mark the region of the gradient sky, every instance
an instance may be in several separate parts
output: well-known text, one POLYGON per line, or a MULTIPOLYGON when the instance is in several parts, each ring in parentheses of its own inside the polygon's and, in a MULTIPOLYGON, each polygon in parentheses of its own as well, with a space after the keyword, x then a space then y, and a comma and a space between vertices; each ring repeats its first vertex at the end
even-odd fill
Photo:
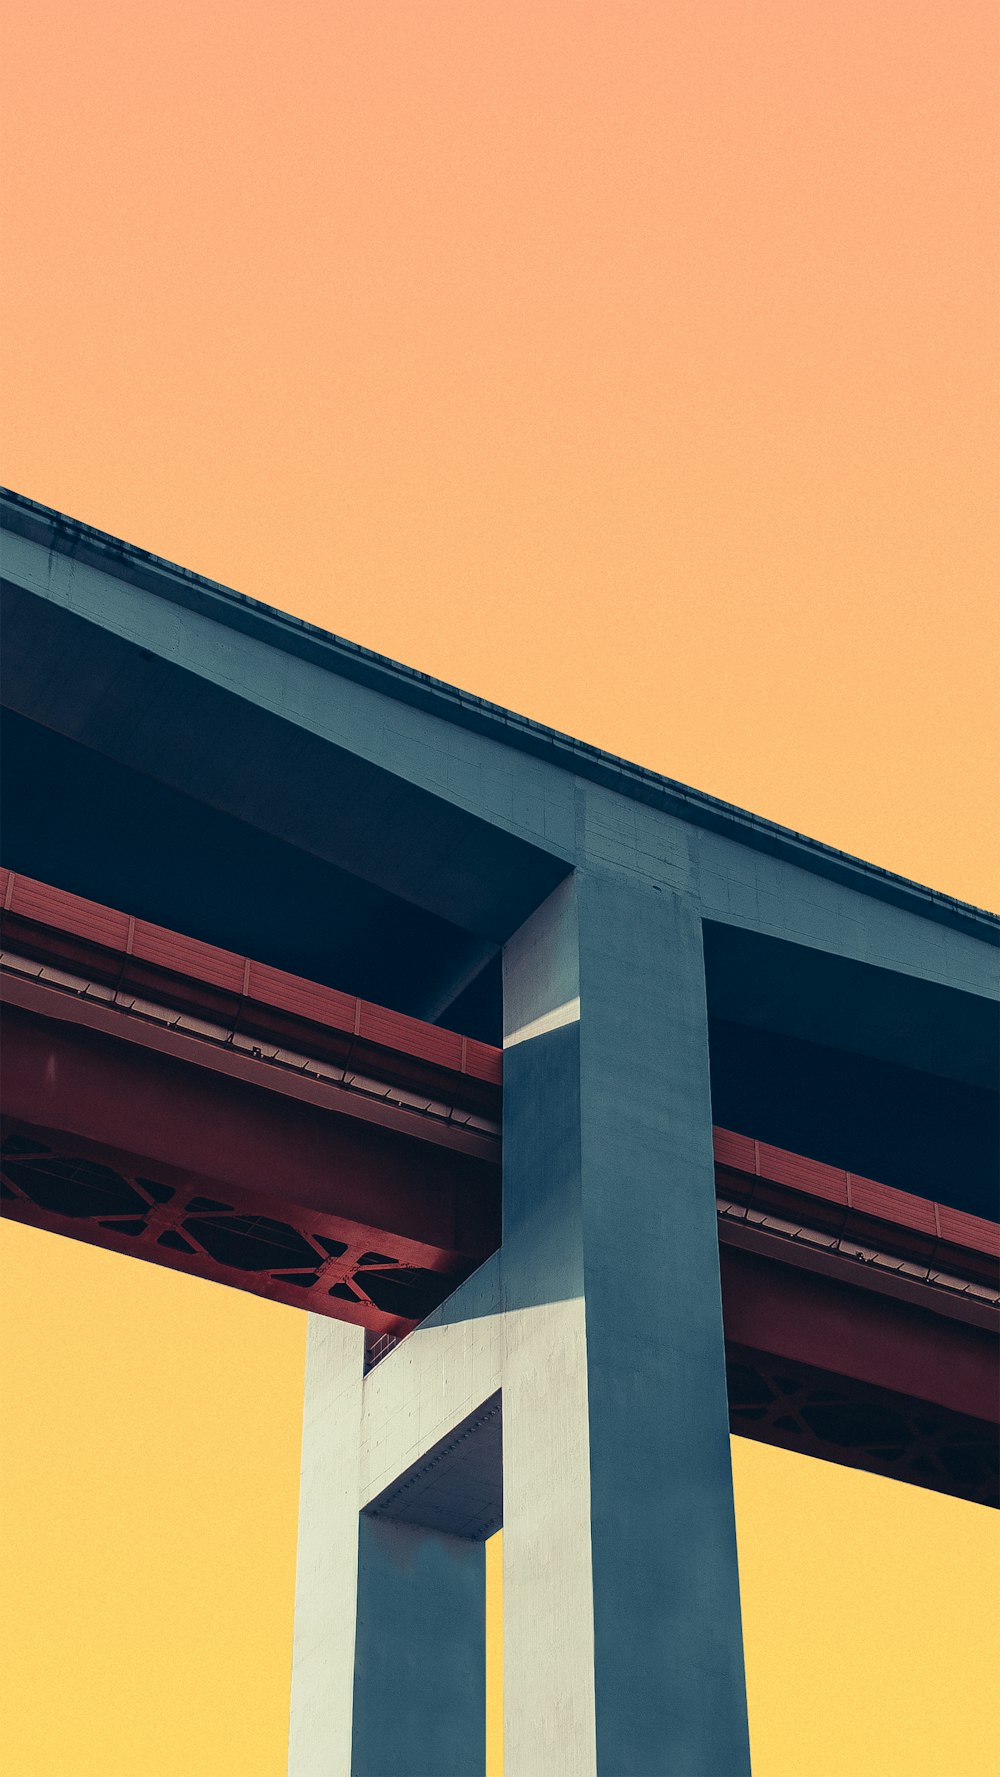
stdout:
MULTIPOLYGON (((3 479, 18 490, 439 676, 962 898, 999 905, 996 582, 997 9, 978 0, 658 0, 651 2, 340 0, 284 6, 36 0, 6 9, 2 81, 3 479)), ((279 1777, 285 1728, 303 1324, 295 1312, 19 1228, 7 1232, 3 1296, 10 1646, 2 1658, 9 1777, 279 1777)), ((979 1509, 737 1442, 735 1449, 756 1777, 995 1777, 1000 1755, 982 1681, 998 1636, 988 1584, 994 1521, 979 1509)))

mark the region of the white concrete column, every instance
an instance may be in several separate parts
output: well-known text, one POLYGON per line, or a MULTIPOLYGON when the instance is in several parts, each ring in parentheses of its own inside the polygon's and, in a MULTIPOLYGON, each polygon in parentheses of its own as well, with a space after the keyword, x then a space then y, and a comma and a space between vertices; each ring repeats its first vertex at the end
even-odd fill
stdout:
POLYGON ((485 1535, 496 1527, 500 1506, 498 1268, 496 1261, 469 1280, 429 1322, 363 1380, 363 1333, 334 1320, 311 1315, 308 1332, 288 1777, 483 1777, 485 1766, 485 1535))
POLYGON ((351 1777, 351 1748, 355 1653, 355 1609, 358 1562, 358 1507, 364 1335, 362 1329, 311 1313, 308 1317, 288 1771, 290 1777, 351 1777))

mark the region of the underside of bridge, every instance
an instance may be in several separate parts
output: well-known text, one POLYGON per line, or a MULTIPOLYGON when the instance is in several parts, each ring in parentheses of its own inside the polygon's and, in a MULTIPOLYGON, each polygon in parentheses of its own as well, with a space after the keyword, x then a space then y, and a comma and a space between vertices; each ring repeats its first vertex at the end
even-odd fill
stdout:
POLYGON ((507 1777, 747 1777, 749 1756, 728 1430, 974 1501, 997 1504, 998 1126, 997 920, 393 663, 16 496, 4 496, 2 743, 3 1211, 19 1220, 309 1310, 290 1764, 293 1777, 411 1777, 415 1744, 438 1777, 482 1771, 482 1537, 503 1521, 507 1777))
MULTIPOLYGON (((516 911, 495 910, 490 935, 472 931, 242 819, 6 708, 2 710, 3 862, 15 870, 183 935, 497 1047, 501 1039, 500 946, 522 909, 559 879, 559 867, 531 860, 528 885, 517 884, 516 911)), ((997 1090, 1000 1056, 995 1008, 987 999, 707 918, 704 925, 714 1115, 718 1124, 993 1219, 997 1208, 997 1090)), ((502 876, 489 864, 495 898, 521 864, 505 858, 502 876)), ((7 619, 8 674, 18 624, 7 619)))
MULTIPOLYGON (((501 1245, 501 1051, 477 1041, 236 955, 8 871, 0 871, 5 1064, 2 1184, 5 1213, 22 1221, 366 1327, 373 1358, 391 1349, 501 1245)), ((1000 1229, 986 1219, 719 1126, 715 1130, 716 1182, 731 1428, 739 1433, 988 1503, 997 1503, 997 1419, 993 1347, 1000 1304, 1000 1229)))

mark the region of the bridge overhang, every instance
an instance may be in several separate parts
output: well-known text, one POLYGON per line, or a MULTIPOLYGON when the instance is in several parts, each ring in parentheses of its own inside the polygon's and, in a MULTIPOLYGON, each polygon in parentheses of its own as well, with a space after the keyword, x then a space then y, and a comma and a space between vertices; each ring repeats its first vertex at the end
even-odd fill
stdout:
POLYGON ((504 1516, 506 1761, 512 1777, 533 1777, 544 1741, 558 1769, 747 1773, 748 1755, 728 1425, 808 1453, 983 1501, 995 1490, 998 922, 988 915, 453 689, 22 499, 4 496, 4 968, 10 1050, 5 1207, 20 1218, 317 1309, 309 1318, 291 1770, 412 1769, 413 1740, 443 1748, 437 1767, 466 1771, 481 1728, 482 1537, 504 1516), (392 1673, 406 1669, 406 1710, 386 1706, 392 1673))

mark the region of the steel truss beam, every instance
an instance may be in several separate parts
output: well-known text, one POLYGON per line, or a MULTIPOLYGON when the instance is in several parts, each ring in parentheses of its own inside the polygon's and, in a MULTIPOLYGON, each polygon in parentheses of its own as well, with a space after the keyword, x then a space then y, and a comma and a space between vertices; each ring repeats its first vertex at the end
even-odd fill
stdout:
MULTIPOLYGON (((497 1050, 3 872, 2 994, 6 1025, 2 1173, 3 1210, 12 1218, 363 1326, 387 1352, 499 1246, 501 1055, 497 1050)), ((714 1138, 732 1429, 754 1437, 975 1499, 995 1500, 1000 1229, 995 1224, 719 1128, 714 1138)))

